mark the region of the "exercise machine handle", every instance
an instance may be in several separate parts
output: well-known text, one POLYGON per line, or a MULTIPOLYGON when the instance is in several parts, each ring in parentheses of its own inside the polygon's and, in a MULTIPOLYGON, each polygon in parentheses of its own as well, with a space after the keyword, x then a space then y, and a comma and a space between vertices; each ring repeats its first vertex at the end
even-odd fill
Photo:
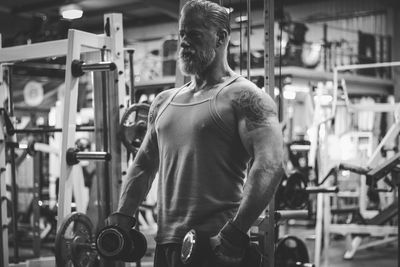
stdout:
POLYGON ((346 170, 359 174, 367 174, 370 170, 367 168, 366 168, 359 166, 345 163, 341 163, 339 166, 339 169, 342 170, 346 170))

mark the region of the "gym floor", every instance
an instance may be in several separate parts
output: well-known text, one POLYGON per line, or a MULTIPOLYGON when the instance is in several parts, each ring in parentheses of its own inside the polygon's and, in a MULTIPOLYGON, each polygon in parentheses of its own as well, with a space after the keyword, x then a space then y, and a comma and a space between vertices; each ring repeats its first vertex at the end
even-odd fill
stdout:
MULTIPOLYGON (((343 255, 345 248, 345 242, 343 238, 336 238, 335 240, 331 238, 331 245, 329 253, 329 266, 336 267, 354 267, 358 266, 367 267, 392 267, 397 266, 397 243, 373 248, 374 249, 361 250, 357 252, 352 260, 344 260, 343 255)), ((315 229, 307 229, 304 227, 291 227, 288 234, 297 236, 304 240, 308 246, 310 259, 313 259, 314 253, 314 242, 312 238, 315 229)), ((142 267, 153 267, 153 253, 155 248, 154 235, 146 235, 148 243, 148 251, 146 255, 142 260, 142 267)), ((53 256, 53 243, 49 243, 42 246, 42 257, 46 257, 53 256)), ((32 257, 32 249, 27 246, 25 247, 20 247, 19 251, 21 260, 32 257)), ((10 254, 13 255, 13 250, 10 246, 10 254)), ((130 266, 136 266, 134 263, 130 266)))

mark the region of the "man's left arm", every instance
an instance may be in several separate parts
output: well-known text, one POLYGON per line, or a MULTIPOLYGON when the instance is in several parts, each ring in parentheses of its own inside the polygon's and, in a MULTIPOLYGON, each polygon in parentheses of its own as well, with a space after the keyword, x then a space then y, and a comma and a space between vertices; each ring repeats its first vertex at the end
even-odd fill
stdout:
POLYGON ((250 87, 235 93, 233 101, 234 106, 238 119, 238 127, 240 136, 245 148, 253 158, 253 162, 250 168, 244 188, 243 197, 236 215, 231 223, 243 232, 247 232, 254 222, 266 207, 273 197, 280 182, 282 175, 282 158, 283 150, 282 131, 277 116, 277 111, 275 103, 270 96, 259 89, 254 87, 250 87))
POLYGON ((256 87, 255 85, 243 82, 238 89, 231 90, 231 99, 238 122, 239 135, 244 146, 253 159, 244 187, 244 193, 237 212, 233 219, 225 224, 218 234, 210 238, 210 243, 216 257, 219 266, 240 266, 242 260, 244 256, 249 239, 247 232, 258 217, 268 204, 273 197, 280 182, 282 174, 282 158, 283 150, 282 131, 277 116, 276 106, 271 97, 256 87))

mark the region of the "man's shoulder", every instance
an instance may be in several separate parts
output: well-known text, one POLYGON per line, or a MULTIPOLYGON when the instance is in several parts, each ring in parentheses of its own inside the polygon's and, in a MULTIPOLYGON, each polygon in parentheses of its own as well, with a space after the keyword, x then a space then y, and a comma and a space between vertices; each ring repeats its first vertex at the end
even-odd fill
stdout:
POLYGON ((240 95, 244 93, 251 94, 260 94, 264 92, 252 82, 247 79, 246 78, 242 76, 238 78, 233 82, 226 87, 226 89, 221 91, 221 95, 233 99, 231 98, 235 98, 239 95, 240 95))
POLYGON ((152 104, 152 106, 159 106, 166 102, 171 96, 175 94, 179 88, 171 88, 173 89, 168 89, 161 92, 157 94, 157 95, 153 101, 152 104))
POLYGON ((227 89, 222 91, 222 95, 224 99, 228 99, 235 109, 239 109, 240 110, 257 106, 263 109, 273 110, 272 111, 276 110, 276 105, 273 99, 267 93, 252 82, 247 79, 243 77, 240 77, 231 84, 229 86, 227 89))
POLYGON ((168 89, 161 92, 157 94, 157 95, 154 101, 152 102, 163 102, 169 97, 176 91, 176 88, 172 88, 174 89, 168 89))

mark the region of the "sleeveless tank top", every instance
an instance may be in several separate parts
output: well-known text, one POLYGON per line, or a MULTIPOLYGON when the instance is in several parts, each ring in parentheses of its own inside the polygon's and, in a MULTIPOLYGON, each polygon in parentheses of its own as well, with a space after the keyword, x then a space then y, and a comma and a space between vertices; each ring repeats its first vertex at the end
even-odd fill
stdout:
POLYGON ((234 216, 237 210, 242 196, 244 180, 249 156, 242 144, 237 129, 229 129, 218 112, 216 106, 217 97, 221 90, 236 80, 240 76, 234 76, 221 84, 212 97, 198 102, 185 104, 173 102, 175 97, 186 85, 175 91, 162 107, 156 119, 155 124, 158 141, 160 159, 158 189, 158 231, 155 239, 158 244, 175 243, 181 243, 185 234, 191 229, 196 229, 215 236, 226 222, 234 216))

